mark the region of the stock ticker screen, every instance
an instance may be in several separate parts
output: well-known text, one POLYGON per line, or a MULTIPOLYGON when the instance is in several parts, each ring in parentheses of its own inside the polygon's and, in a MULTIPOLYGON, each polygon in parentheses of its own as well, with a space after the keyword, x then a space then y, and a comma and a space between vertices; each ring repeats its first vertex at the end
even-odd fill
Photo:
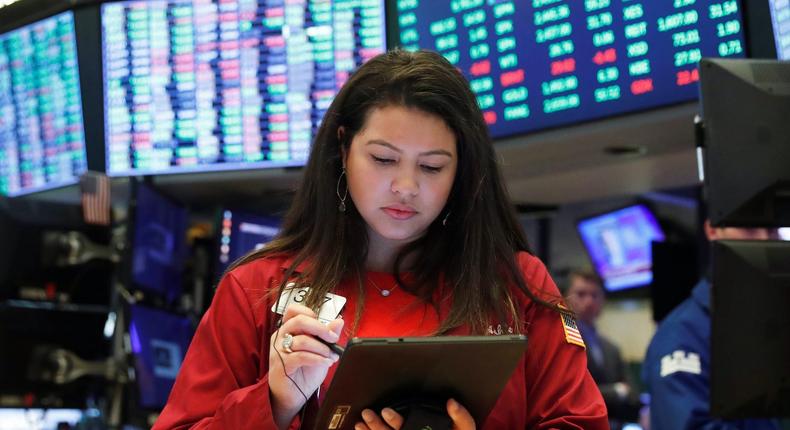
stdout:
POLYGON ((75 183, 87 167, 74 21, 73 13, 65 12, 0 35, 0 195, 14 196, 75 183))
POLYGON ((384 0, 170 0, 166 1, 132 1, 103 4, 101 10, 104 77, 106 165, 108 174, 114 176, 293 166, 302 165, 306 162, 312 140, 324 114, 339 88, 358 65, 385 50, 384 0))
POLYGON ((397 0, 400 45, 409 50, 421 48, 436 50, 460 69, 469 80, 493 137, 503 137, 691 100, 697 98, 698 60, 703 57, 741 57, 745 55, 741 6, 737 0, 717 1, 675 0, 650 1, 622 0, 452 0, 444 2, 421 0, 397 0))
POLYGON ((773 30, 777 54, 777 59, 782 60, 790 60, 790 0, 769 0, 769 4, 772 21, 773 30))

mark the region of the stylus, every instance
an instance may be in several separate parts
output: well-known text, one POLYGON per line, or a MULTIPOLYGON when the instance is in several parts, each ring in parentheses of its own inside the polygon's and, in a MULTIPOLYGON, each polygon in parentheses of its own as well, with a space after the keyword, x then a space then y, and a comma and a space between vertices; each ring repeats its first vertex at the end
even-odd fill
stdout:
POLYGON ((344 353, 344 348, 334 343, 331 343, 317 336, 313 337, 330 348, 330 350, 340 356, 344 353))

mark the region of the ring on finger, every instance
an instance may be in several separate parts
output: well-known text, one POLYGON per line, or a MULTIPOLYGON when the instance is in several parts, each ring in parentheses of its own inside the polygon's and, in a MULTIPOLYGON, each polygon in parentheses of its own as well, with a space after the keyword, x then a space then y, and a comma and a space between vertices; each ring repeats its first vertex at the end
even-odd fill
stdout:
POLYGON ((293 346, 293 342, 294 336, 289 333, 285 333, 283 337, 283 339, 281 345, 283 349, 286 353, 291 353, 294 351, 290 348, 293 346))

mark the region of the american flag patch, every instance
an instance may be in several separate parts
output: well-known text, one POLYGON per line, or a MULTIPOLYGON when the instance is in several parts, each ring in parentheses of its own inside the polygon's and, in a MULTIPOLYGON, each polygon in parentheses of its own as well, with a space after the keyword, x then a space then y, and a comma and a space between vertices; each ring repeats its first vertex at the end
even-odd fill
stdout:
POLYGON ((586 348, 582 337, 575 320, 572 315, 568 312, 564 306, 560 305, 563 310, 561 313, 561 318, 566 340, 569 343, 577 345, 586 348))
POLYGON ((81 198, 84 221, 88 224, 101 225, 105 226, 110 225, 111 217, 110 184, 109 178, 105 174, 88 171, 81 176, 80 180, 81 198))

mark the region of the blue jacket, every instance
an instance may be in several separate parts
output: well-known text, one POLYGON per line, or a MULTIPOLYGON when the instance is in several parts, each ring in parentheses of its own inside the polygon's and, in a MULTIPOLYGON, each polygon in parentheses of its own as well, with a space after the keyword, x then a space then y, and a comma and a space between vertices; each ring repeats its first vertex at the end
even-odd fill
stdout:
POLYGON ((678 430, 689 429, 712 430, 779 430, 778 422, 771 420, 758 420, 724 421, 711 418, 709 412, 710 344, 710 283, 704 280, 695 286, 690 297, 673 310, 660 324, 648 348, 642 371, 642 375, 651 397, 650 406, 651 430, 678 430))

